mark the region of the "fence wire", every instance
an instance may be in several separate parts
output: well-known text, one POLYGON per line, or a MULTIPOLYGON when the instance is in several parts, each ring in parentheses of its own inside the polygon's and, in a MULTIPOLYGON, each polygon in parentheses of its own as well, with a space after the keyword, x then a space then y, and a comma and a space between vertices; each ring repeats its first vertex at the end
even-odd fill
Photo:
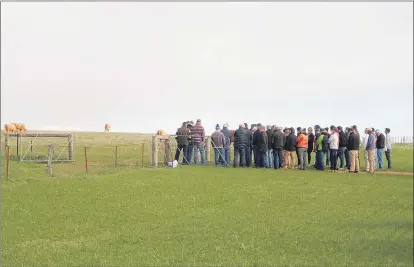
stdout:
MULTIPOLYGON (((39 178, 43 178, 48 176, 47 162, 49 159, 48 148, 52 143, 54 152, 51 158, 53 171, 53 176, 59 177, 83 174, 103 174, 129 168, 143 168, 152 167, 157 164, 160 167, 166 166, 168 162, 174 160, 178 147, 176 136, 158 136, 154 146, 151 135, 139 140, 112 140, 109 142, 102 140, 95 142, 90 141, 76 142, 73 151, 73 160, 69 161, 68 148, 68 142, 62 139, 50 140, 34 143, 33 140, 22 140, 21 144, 14 140, 10 140, 8 148, 8 165, 6 147, 2 144, 2 177, 8 175, 7 179, 13 179, 17 180, 30 178, 34 179, 39 178), (153 149, 157 150, 156 157, 153 156, 153 149), (152 159, 156 159, 157 163, 155 165, 152 159)), ((214 151, 211 145, 211 138, 206 136, 204 143, 206 164, 213 164, 214 160, 214 151)), ((393 137, 394 145, 400 149, 408 148, 412 149, 413 137, 393 137)), ((230 163, 232 162, 234 151, 232 144, 230 147, 230 163)), ((178 161, 182 164, 184 153, 181 151, 178 161)), ((194 154, 191 159, 191 163, 194 164, 194 154)), ((200 163, 201 155, 199 155, 199 165, 200 163)))

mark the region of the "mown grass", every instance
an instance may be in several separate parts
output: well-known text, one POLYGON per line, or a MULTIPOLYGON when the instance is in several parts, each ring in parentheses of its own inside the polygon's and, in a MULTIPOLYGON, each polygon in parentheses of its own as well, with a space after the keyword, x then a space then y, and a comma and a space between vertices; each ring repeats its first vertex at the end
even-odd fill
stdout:
MULTIPOLYGON (((231 266, 413 266, 413 176, 406 176, 333 173, 310 171, 284 171, 248 169, 220 168, 209 166, 181 166, 177 168, 138 168, 134 167, 110 168, 86 174, 82 172, 63 172, 52 178, 45 176, 45 165, 24 163, 19 165, 22 175, 1 182, 2 218, 2 266, 231 266)), ((394 166, 412 170, 412 150, 396 149, 394 153, 394 166)))

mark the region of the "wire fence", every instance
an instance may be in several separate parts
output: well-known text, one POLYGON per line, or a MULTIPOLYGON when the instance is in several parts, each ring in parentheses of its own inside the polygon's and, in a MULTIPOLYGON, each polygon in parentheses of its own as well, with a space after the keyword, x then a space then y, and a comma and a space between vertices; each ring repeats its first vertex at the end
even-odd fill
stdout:
MULTIPOLYGON (((178 148, 177 143, 176 136, 158 136, 154 139, 151 135, 146 137, 126 142, 121 140, 106 142, 75 142, 71 155, 68 150, 68 142, 59 138, 40 143, 33 144, 32 140, 25 140, 21 141, 11 140, 7 146, 2 145, 2 174, 7 179, 15 179, 15 180, 48 176, 59 177, 83 174, 104 174, 128 168, 140 169, 138 168, 160 167, 167 166, 168 161, 174 160, 178 148)), ((211 138, 207 136, 204 142, 204 149, 206 165, 214 164, 214 150, 211 144, 211 138)), ((393 137, 394 145, 400 149, 412 149, 413 137, 393 137)), ((234 154, 234 148, 232 144, 230 147, 230 164, 234 154)), ((180 164, 183 160, 183 152, 181 151, 179 158, 180 164)), ((199 160, 201 158, 200 151, 197 151, 199 160)), ((190 163, 194 164, 194 155, 190 163)))

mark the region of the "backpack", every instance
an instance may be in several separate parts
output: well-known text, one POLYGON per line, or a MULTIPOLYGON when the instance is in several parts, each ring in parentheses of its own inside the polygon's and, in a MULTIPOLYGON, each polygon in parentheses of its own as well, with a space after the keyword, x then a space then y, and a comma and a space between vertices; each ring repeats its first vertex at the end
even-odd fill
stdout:
POLYGON ((329 148, 329 139, 328 135, 324 135, 322 142, 322 151, 324 152, 328 152, 329 148))

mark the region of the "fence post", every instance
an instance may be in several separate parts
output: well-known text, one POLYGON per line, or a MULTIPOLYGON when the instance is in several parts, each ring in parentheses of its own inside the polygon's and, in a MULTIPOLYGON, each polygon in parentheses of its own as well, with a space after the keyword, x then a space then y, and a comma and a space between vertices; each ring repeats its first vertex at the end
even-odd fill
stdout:
POLYGON ((33 152, 33 142, 31 139, 30 144, 30 151, 33 152))
POLYGON ((88 166, 87 151, 87 147, 84 147, 84 152, 85 166, 85 172, 88 173, 88 166))
POLYGON ((167 163, 172 160, 171 157, 171 151, 170 146, 169 139, 165 139, 164 142, 164 146, 165 158, 165 162, 166 160, 165 164, 169 164, 167 163))
POLYGON ((211 158, 211 141, 210 137, 207 137, 205 143, 206 141, 205 145, 206 149, 205 153, 206 155, 206 161, 209 162, 210 162, 211 158))
POLYGON ((17 151, 16 150, 16 155, 19 156, 19 138, 20 140, 19 136, 20 134, 17 135, 16 143, 17 151))
POLYGON ((48 172, 49 176, 53 176, 52 167, 53 150, 53 145, 50 144, 48 147, 48 162, 47 166, 48 168, 48 172))
POLYGON ((152 162, 152 166, 156 167, 157 165, 158 167, 158 142, 157 144, 158 139, 157 136, 152 136, 152 152, 151 156, 152 162))
POLYGON ((73 142, 74 142, 73 137, 74 136, 73 133, 68 136, 68 156, 70 161, 71 161, 75 160, 73 158, 73 151, 74 147, 73 142))
POLYGON ((5 146, 6 150, 6 174, 5 176, 8 181, 9 173, 9 160, 10 156, 9 149, 10 149, 8 145, 5 146))
POLYGON ((117 167, 118 155, 118 146, 116 146, 115 149, 115 169, 117 167))

